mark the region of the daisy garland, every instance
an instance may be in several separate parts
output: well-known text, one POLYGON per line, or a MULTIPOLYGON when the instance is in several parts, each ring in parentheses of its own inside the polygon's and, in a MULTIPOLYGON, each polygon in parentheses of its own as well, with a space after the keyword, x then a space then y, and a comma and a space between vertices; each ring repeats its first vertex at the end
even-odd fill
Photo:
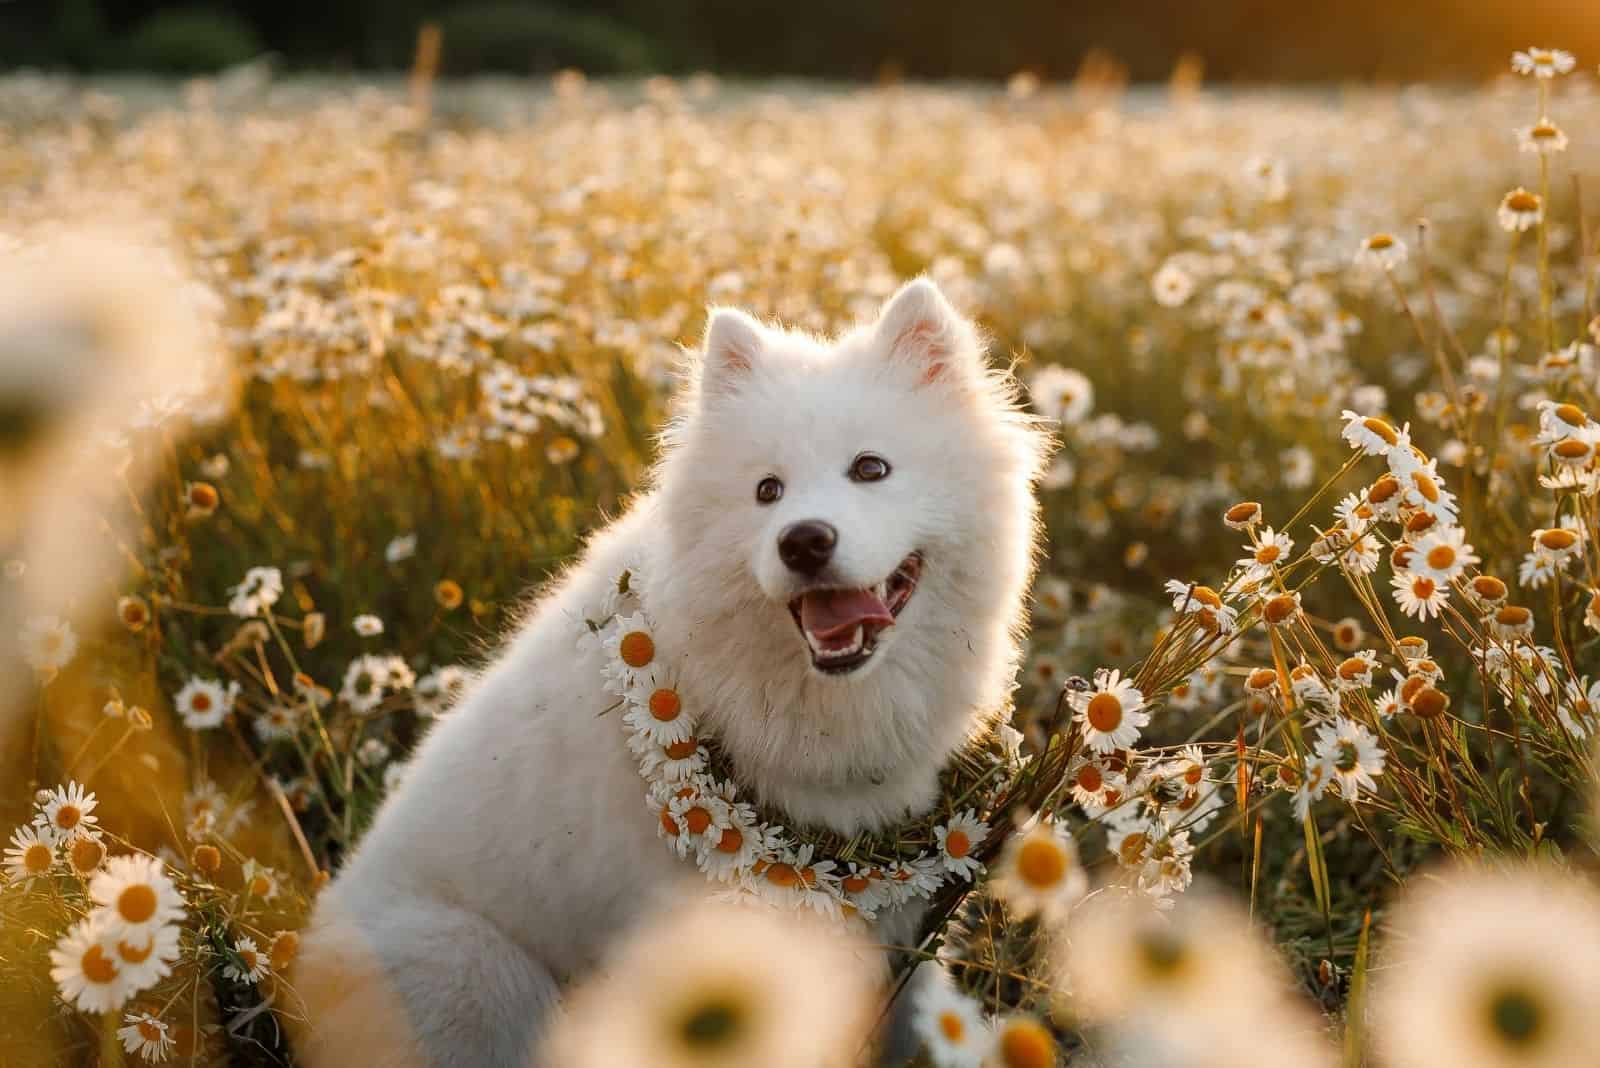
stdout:
POLYGON ((645 803, 666 846, 681 859, 692 862, 726 896, 761 899, 780 907, 810 910, 829 917, 873 919, 878 911, 933 897, 951 881, 973 881, 985 870, 974 854, 990 833, 987 817, 1012 781, 1018 764, 994 738, 956 757, 943 778, 945 802, 928 814, 881 835, 846 839, 829 832, 789 826, 744 798, 713 741, 699 733, 697 712, 678 690, 673 670, 660 653, 656 627, 639 597, 638 569, 621 573, 602 606, 603 621, 589 622, 582 641, 597 644, 604 654, 603 684, 623 710, 621 721, 645 786, 645 803))

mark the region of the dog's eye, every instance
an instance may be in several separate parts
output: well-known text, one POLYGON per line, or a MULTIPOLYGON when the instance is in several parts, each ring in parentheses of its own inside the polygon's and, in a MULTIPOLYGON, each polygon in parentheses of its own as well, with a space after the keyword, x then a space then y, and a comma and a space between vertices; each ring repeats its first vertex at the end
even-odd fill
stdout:
POLYGON ((873 453, 862 453, 855 458, 849 471, 849 477, 856 482, 871 482, 881 480, 889 475, 891 468, 887 461, 873 453))
POLYGON ((782 481, 772 475, 760 480, 756 489, 756 497, 759 502, 765 504, 774 502, 781 498, 784 488, 782 481))

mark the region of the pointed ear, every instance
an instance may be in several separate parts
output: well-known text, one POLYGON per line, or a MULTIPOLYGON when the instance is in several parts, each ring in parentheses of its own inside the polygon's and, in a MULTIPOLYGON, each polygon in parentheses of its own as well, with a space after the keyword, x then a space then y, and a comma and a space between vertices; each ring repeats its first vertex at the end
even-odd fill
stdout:
POLYGON ((760 356, 763 345, 763 329, 758 322, 745 313, 729 308, 713 308, 710 313, 704 339, 700 375, 701 390, 710 393, 732 393, 741 378, 748 375, 760 356))
POLYGON ((884 306, 874 329, 879 348, 892 358, 914 364, 922 369, 921 381, 930 382, 950 377, 957 369, 958 362, 975 359, 978 349, 978 340, 973 327, 952 307, 934 282, 924 276, 906 283, 884 306))

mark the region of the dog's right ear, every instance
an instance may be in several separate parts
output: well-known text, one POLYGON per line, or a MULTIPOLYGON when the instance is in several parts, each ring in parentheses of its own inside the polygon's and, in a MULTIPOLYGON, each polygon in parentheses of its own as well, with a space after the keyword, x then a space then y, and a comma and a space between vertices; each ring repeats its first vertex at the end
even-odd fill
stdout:
POLYGON ((760 355, 763 344, 763 330, 759 323, 747 314, 731 308, 713 308, 710 313, 705 333, 700 370, 700 386, 703 393, 714 394, 730 393, 737 389, 738 382, 749 373, 760 355))

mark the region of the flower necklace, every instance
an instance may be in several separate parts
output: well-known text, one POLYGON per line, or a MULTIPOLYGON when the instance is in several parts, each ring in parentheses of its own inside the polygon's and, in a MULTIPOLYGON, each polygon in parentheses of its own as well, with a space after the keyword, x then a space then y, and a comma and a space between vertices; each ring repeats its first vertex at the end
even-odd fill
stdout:
POLYGON ((742 797, 727 760, 712 739, 696 734, 697 713, 681 699, 671 667, 657 655, 656 628, 641 602, 638 567, 623 570, 605 601, 600 622, 588 621, 584 642, 598 642, 605 655, 604 686, 624 710, 622 721, 646 788, 646 803, 665 845, 733 896, 756 896, 778 905, 811 909, 825 915, 872 919, 879 911, 933 896, 952 879, 971 880, 983 867, 973 854, 989 833, 988 818, 1020 769, 1016 732, 1003 724, 956 755, 940 777, 940 800, 930 812, 881 834, 845 836, 824 829, 792 827, 742 797))

